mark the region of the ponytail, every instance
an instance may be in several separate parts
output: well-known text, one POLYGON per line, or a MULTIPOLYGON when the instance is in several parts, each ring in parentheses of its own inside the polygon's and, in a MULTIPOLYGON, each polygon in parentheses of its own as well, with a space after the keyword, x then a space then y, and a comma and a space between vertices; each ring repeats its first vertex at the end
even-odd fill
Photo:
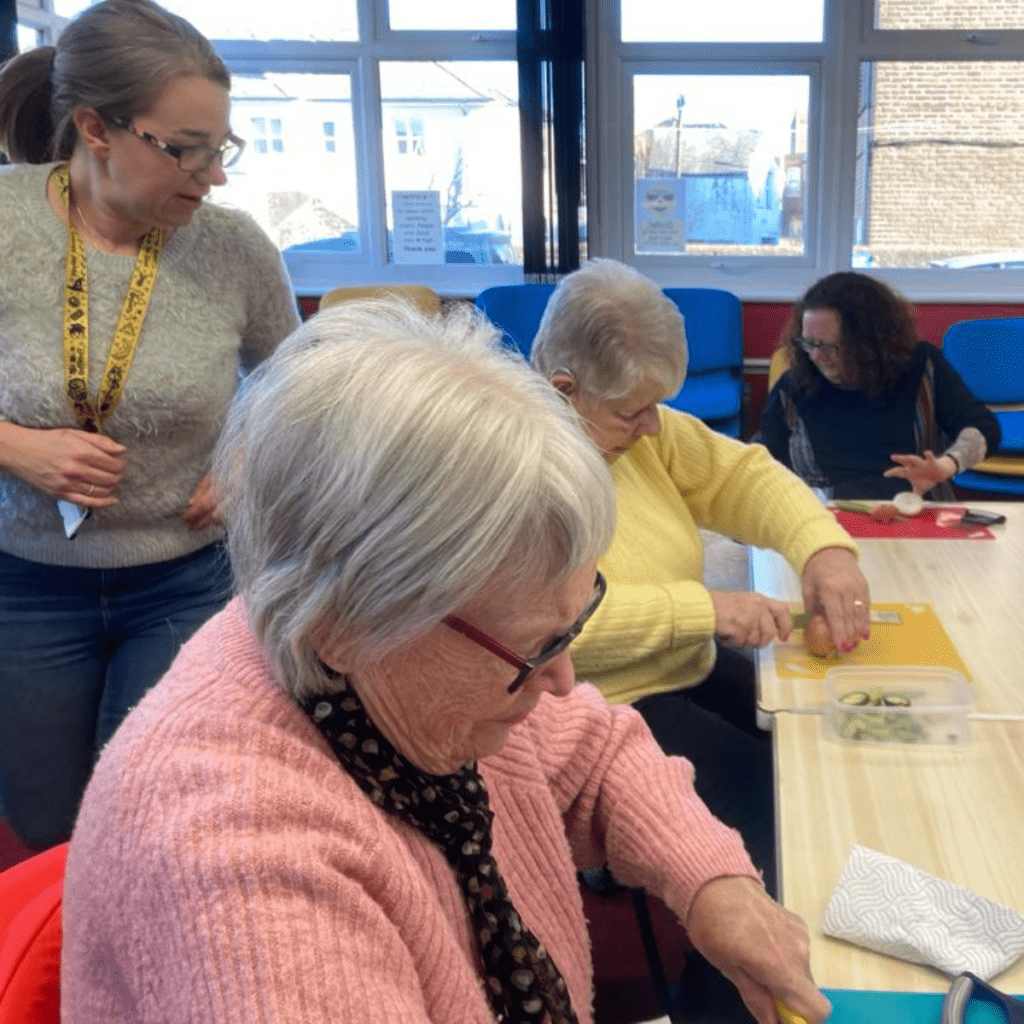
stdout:
POLYGON ((0 148, 12 162, 42 164, 56 158, 67 158, 71 153, 55 153, 54 127, 51 113, 52 93, 52 75, 56 50, 51 46, 37 48, 12 58, 0 68, 0 148))
POLYGON ((86 8, 66 25, 55 47, 40 47, 15 57, 0 69, 0 148, 15 162, 35 163, 70 159, 78 139, 74 118, 77 109, 90 108, 106 120, 130 121, 150 108, 169 81, 181 76, 199 75, 230 89, 229 71, 206 38, 186 20, 165 10, 152 0, 103 0, 86 8))

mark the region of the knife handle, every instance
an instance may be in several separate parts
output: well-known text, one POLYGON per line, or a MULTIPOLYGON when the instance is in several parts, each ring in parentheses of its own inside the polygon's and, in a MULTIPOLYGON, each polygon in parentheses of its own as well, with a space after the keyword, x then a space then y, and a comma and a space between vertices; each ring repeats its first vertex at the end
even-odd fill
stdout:
POLYGON ((807 1024, 806 1019, 789 1008, 780 998, 776 997, 775 1002, 777 1013, 782 1024, 807 1024))

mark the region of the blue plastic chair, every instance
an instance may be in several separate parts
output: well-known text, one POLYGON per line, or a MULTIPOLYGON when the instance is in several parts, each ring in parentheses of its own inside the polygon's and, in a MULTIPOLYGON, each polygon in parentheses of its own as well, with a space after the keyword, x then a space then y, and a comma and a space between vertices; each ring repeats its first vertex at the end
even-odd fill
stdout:
POLYGON ((533 341, 548 301, 556 286, 548 284, 524 284, 490 287, 479 293, 474 303, 494 325, 502 329, 506 337, 529 359, 533 341))
POLYGON ((684 318, 689 354, 686 382, 680 392, 665 403, 702 419, 716 430, 734 437, 740 437, 742 424, 743 372, 742 310, 740 300, 732 293, 721 289, 703 288, 664 288, 664 292, 678 307, 684 318))
POLYGON ((1001 461, 1020 462, 1020 472, 1001 472, 995 464, 989 469, 984 461, 967 472, 957 475, 952 482, 959 487, 1015 496, 1024 495, 1024 407, 1024 338, 1024 318, 993 318, 958 322, 948 328, 943 339, 943 352, 975 396, 992 408, 1002 430, 1002 439, 998 451, 1001 461), (1015 410, 1002 406, 1019 406, 1015 410))
MULTIPOLYGON (((724 290, 703 288, 665 288, 665 293, 680 309, 684 317, 689 351, 687 379, 681 391, 665 403, 697 416, 716 429, 735 437, 740 435, 743 386, 742 379, 742 349, 741 304, 736 296, 724 290)), ((476 297, 475 304, 529 358, 532 344, 554 285, 522 284, 487 288, 476 297)))

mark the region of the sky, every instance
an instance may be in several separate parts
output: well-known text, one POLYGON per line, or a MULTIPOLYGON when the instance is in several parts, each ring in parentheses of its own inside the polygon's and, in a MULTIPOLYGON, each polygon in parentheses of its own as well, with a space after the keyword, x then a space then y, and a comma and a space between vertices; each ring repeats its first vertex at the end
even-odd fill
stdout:
POLYGON ((639 133, 675 115, 677 96, 684 95, 683 123, 722 123, 733 129, 758 128, 779 152, 788 152, 788 134, 793 114, 798 111, 807 114, 809 98, 809 78, 803 75, 752 76, 747 75, 638 75, 633 78, 634 88, 635 131, 639 133))

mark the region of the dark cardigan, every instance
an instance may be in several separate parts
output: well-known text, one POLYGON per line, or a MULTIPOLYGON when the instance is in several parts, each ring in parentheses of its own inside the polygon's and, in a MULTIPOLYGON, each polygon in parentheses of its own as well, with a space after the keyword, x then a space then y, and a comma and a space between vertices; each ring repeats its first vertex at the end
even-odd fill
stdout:
MULTIPOLYGON (((991 454, 1000 442, 1000 428, 992 412, 970 392, 966 384, 937 347, 921 341, 894 387, 876 403, 860 392, 837 388, 822 377, 813 396, 796 389, 789 373, 783 375, 772 390, 763 411, 760 437, 774 457, 815 487, 831 488, 835 498, 889 498, 908 487, 904 479, 882 477, 884 471, 895 466, 891 459, 892 454, 921 454, 928 448, 938 457, 965 427, 974 426, 984 435, 991 454)), ((949 490, 936 488, 926 496, 934 500, 951 497, 949 490)))

